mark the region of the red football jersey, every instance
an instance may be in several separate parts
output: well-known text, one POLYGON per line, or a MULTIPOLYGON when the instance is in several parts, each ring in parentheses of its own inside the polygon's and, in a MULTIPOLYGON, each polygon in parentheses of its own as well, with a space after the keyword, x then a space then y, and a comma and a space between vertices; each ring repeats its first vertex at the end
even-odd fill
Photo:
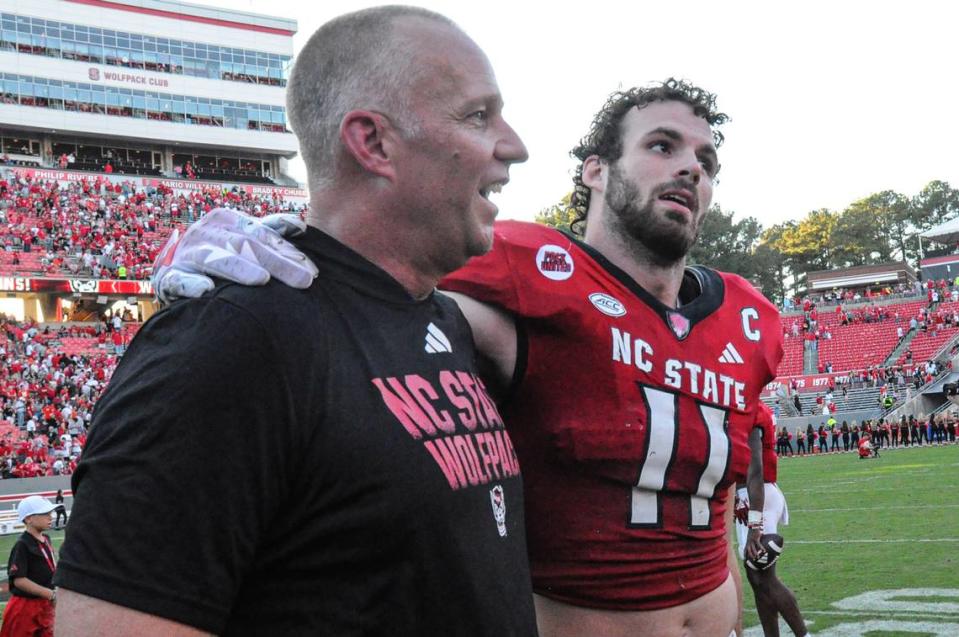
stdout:
POLYGON ((774 415, 768 406, 763 403, 759 403, 759 410, 755 427, 761 427, 763 438, 762 444, 763 482, 775 483, 777 479, 778 457, 775 449, 776 445, 777 435, 774 415))
POLYGON ((523 469, 526 486, 528 544, 535 591, 543 595, 580 606, 624 610, 648 610, 675 606, 693 600, 723 584, 728 574, 724 515, 728 487, 744 479, 749 460, 748 436, 755 423, 759 392, 772 379, 783 351, 777 309, 742 278, 703 268, 688 268, 683 288, 688 301, 679 309, 668 308, 592 248, 546 226, 517 222, 496 223, 493 251, 445 279, 440 286, 504 308, 518 317, 519 353, 513 394, 503 407, 523 469))

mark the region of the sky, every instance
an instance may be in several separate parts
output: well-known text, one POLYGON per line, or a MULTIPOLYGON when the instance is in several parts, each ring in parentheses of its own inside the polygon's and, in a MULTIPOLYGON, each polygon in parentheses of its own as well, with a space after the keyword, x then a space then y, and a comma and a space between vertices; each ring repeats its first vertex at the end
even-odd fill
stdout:
MULTIPOLYGON (((531 155, 528 162, 511 168, 511 182, 497 200, 501 218, 528 219, 569 192, 574 164, 568 152, 586 132, 592 117, 612 91, 674 77, 686 78, 718 95, 718 107, 732 118, 722 129, 727 140, 720 149, 721 172, 713 201, 740 219, 751 215, 765 226, 800 218, 819 207, 840 211, 855 200, 889 188, 912 197, 928 182, 939 178, 959 187, 959 84, 955 39, 959 5, 921 0, 902 2, 844 0, 791 2, 728 1, 642 2, 555 2, 423 0, 415 3, 451 17, 488 53, 506 103, 505 116, 523 138, 531 155)), ((298 0, 199 0, 201 4, 297 19, 296 51, 326 19, 379 3, 348 0, 315 3, 298 0)))

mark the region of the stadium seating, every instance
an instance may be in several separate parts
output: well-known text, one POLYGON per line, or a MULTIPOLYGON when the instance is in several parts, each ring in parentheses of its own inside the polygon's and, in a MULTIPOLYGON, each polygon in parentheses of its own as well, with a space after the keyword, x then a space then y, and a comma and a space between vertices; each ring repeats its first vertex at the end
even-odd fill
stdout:
POLYGON ((792 336, 791 333, 784 340, 784 353, 783 358, 778 369, 778 375, 782 376, 795 375, 799 375, 803 373, 803 355, 804 351, 802 338, 792 336))
MULTIPOLYGON (((834 374, 883 365, 899 345, 898 327, 902 327, 911 341, 908 346, 912 353, 912 360, 900 355, 893 363, 899 365, 923 362, 931 357, 944 345, 959 332, 959 326, 947 326, 941 323, 934 329, 930 320, 928 329, 918 329, 914 335, 908 335, 910 318, 921 319, 921 312, 929 306, 925 298, 911 297, 899 302, 887 303, 880 306, 862 305, 843 308, 853 321, 843 325, 843 315, 831 308, 818 312, 817 325, 821 335, 817 343, 817 360, 824 367, 830 364, 834 374)), ((803 370, 803 332, 797 337, 792 336, 793 323, 802 324, 803 314, 791 314, 781 316, 781 324, 786 335, 784 357, 778 371, 779 376, 798 375, 810 370, 803 370)), ((932 311, 944 314, 959 313, 959 303, 941 303, 932 311)))
POLYGON ((836 324, 830 328, 832 339, 819 339, 819 360, 824 363, 831 363, 833 372, 853 370, 882 364, 895 347, 898 342, 895 320, 886 320, 879 323, 867 323, 844 326, 836 324))
MULTIPOLYGON (((4 361, 0 368, 0 477, 31 477, 71 473, 82 450, 94 404, 106 385, 118 362, 106 324, 64 324, 44 327, 30 322, 18 322, 0 315, 0 355, 4 361)), ((129 341, 140 324, 128 324, 123 327, 124 343, 129 341)))
MULTIPOLYGON (((840 390, 833 391, 833 400, 836 404, 836 416, 844 412, 876 408, 879 404, 881 387, 877 385, 856 388, 848 390, 845 396, 840 390)), ((820 415, 822 410, 821 404, 818 399, 825 396, 826 392, 822 390, 799 394, 802 411, 802 415, 820 415)), ((781 399, 779 402, 782 415, 795 415, 795 409, 791 400, 781 399)), ((763 400, 771 409, 778 403, 776 397, 764 397, 763 400)), ((823 420, 829 417, 823 415, 823 420)))
POLYGON ((290 209, 281 199, 250 194, 243 190, 211 187, 187 194, 176 194, 165 188, 145 188, 132 182, 113 184, 98 175, 60 187, 56 182, 10 177, 0 183, 0 274, 32 276, 40 275, 103 278, 120 278, 120 265, 125 266, 127 279, 148 279, 157 253, 174 229, 191 223, 211 209, 222 206, 233 207, 258 216, 290 209))

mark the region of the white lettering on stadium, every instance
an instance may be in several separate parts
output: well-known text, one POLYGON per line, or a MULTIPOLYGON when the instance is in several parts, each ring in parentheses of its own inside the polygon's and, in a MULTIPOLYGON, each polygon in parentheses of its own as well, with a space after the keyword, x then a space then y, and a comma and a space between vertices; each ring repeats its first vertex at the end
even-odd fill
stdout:
POLYGON ((169 82, 167 79, 150 77, 125 73, 120 73, 113 71, 104 71, 103 75, 105 80, 134 84, 161 87, 169 87, 169 82))
MULTIPOLYGON (((738 381, 734 378, 691 362, 668 358, 662 365, 662 382, 666 385, 699 397, 711 403, 745 410, 745 383, 738 381)), ((612 358, 614 362, 636 367, 640 371, 650 375, 653 371, 656 363, 654 348, 643 339, 631 337, 630 333, 611 328, 612 338, 612 358)))
POLYGON ((0 277, 0 290, 5 291, 10 291, 25 292, 31 290, 30 279, 21 277, 0 277))

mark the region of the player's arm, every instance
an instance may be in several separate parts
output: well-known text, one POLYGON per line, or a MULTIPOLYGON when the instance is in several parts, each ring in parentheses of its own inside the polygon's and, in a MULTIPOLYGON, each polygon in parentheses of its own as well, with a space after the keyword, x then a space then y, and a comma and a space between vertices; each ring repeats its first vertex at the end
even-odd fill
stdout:
POLYGON ((479 301, 460 293, 444 291, 443 293, 453 299, 458 305, 470 325, 477 350, 480 355, 480 368, 485 381, 495 387, 494 391, 501 395, 503 390, 507 389, 511 383, 516 368, 518 347, 517 342, 517 328, 514 318, 502 309, 479 301))
POLYGON ((747 472, 747 489, 749 500, 748 529, 745 557, 753 559, 757 558, 763 551, 760 541, 762 533, 762 514, 764 506, 764 492, 762 450, 762 427, 754 427, 749 436, 750 456, 750 462, 747 472))
POLYGON ((55 637, 86 637, 90 635, 110 635, 116 637, 140 637, 144 635, 163 635, 167 637, 203 637, 211 634, 183 624, 118 605, 62 588, 57 593, 55 628, 55 637))
MULTIPOLYGON (((737 618, 735 632, 737 636, 742 635, 743 631, 743 588, 741 575, 739 567, 739 562, 734 543, 729 537, 727 532, 727 541, 728 549, 727 562, 730 574, 733 579, 736 591, 737 605, 737 618)), ((735 523, 733 502, 735 501, 736 486, 732 485, 727 501, 727 505, 725 515, 725 522, 727 530, 732 532, 735 527, 735 523)))
POLYGON ((26 577, 18 577, 13 580, 13 584, 19 589, 25 592, 44 599, 52 600, 53 596, 53 590, 40 585, 26 577))

